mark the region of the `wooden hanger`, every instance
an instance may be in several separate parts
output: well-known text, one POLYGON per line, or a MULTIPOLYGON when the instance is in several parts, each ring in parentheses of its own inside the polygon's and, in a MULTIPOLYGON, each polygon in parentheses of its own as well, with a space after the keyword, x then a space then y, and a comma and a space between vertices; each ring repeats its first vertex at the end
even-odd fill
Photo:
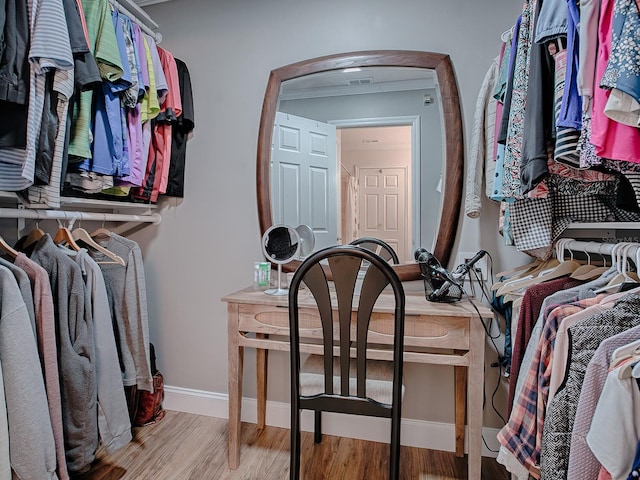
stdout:
POLYGON ((504 285, 514 282, 533 278, 546 271, 557 266, 560 263, 556 258, 535 262, 526 265, 527 268, 516 273, 510 277, 503 281, 494 283, 491 287, 491 291, 497 290, 504 285))
MULTIPOLYGON (((504 285, 513 281, 523 280, 533 278, 539 276, 541 273, 546 272, 560 264, 560 261, 556 258, 552 258, 545 260, 538 259, 530 263, 505 272, 500 272, 495 276, 498 278, 504 275, 514 272, 509 278, 501 282, 494 283, 491 288, 492 291, 497 290, 504 285)), ((561 245, 564 239, 560 239, 556 245, 556 246, 561 245)), ((558 256, 556 252, 556 257, 558 256)))
POLYGON ((117 264, 123 266, 127 263, 122 258, 96 242, 92 236, 83 228, 77 228, 73 230, 72 235, 75 240, 81 242, 94 250, 99 252, 112 260, 110 261, 96 261, 96 263, 103 264, 117 264))
POLYGON ((38 218, 36 221, 36 225, 34 229, 29 233, 22 244, 21 248, 26 249, 32 245, 38 242, 45 234, 43 230, 39 228, 39 223, 40 219, 38 218))
MULTIPOLYGON (((558 265, 546 271, 541 272, 539 275, 532 278, 503 285, 497 292, 497 295, 503 295, 514 292, 539 283, 569 275, 578 268, 582 264, 572 259, 570 260, 561 261, 558 265)), ((561 239, 556 245, 556 256, 560 259, 564 259, 564 247, 567 243, 561 239), (562 249, 560 254, 558 251, 562 249)))
POLYGON ((94 238, 101 237, 107 237, 107 238, 111 236, 111 231, 105 228, 105 225, 106 217, 105 217, 102 222, 102 226, 90 234, 90 236, 94 238))
MULTIPOLYGON (((601 275, 610 269, 606 266, 600 267, 591 263, 591 257, 588 251, 587 252, 585 248, 584 252, 587 256, 587 264, 579 267, 570 275, 570 278, 581 280, 587 280, 594 279, 601 275)), ((590 244, 595 242, 587 242, 590 244)))
POLYGON ((56 245, 66 245, 70 248, 77 252, 82 248, 77 245, 70 231, 67 227, 60 227, 57 232, 53 240, 56 245))
POLYGON ((536 258, 533 262, 519 266, 509 270, 499 272, 494 275, 497 278, 505 277, 510 277, 517 273, 521 273, 526 271, 531 270, 541 264, 542 260, 536 258))
POLYGON ((13 248, 0 236, 0 248, 13 258, 17 257, 19 252, 17 251, 13 248))

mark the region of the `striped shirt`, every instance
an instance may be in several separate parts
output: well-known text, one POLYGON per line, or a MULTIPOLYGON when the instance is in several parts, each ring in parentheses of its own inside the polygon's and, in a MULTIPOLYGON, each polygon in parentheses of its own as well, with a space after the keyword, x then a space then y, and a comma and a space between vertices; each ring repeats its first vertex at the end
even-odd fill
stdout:
POLYGON ((28 204, 32 208, 37 206, 55 208, 61 208, 60 195, 61 175, 67 120, 67 113, 69 104, 69 100, 73 94, 74 80, 73 75, 73 71, 68 71, 58 70, 54 76, 53 88, 58 94, 57 112, 58 120, 58 126, 56 134, 51 174, 48 184, 43 186, 31 186, 28 191, 28 204))
POLYGON ((25 149, 8 148, 0 150, 0 190, 11 191, 23 190, 33 184, 35 167, 35 161, 45 96, 45 77, 47 72, 53 69, 64 70, 73 70, 73 61, 62 0, 45 1, 33 0, 28 3, 30 30, 30 49, 29 53, 30 75, 29 105, 27 116, 27 141, 25 149))

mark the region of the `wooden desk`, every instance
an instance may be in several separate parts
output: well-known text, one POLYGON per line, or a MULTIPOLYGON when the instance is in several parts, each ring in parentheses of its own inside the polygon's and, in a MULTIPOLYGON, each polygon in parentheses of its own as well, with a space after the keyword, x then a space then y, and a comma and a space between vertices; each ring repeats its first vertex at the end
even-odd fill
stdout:
MULTIPOLYGON (((404 362, 446 365, 455 366, 455 413, 456 455, 464 456, 465 409, 468 411, 468 467, 470 480, 479 480, 481 476, 485 332, 477 313, 467 300, 452 304, 428 303, 422 294, 406 294, 404 362)), ((266 409, 267 350, 289 351, 288 328, 288 296, 269 296, 260 291, 245 289, 221 298, 228 305, 229 444, 228 463, 231 470, 238 468, 240 457, 240 435, 244 347, 257 348, 257 388, 258 428, 265 428, 266 409)), ((370 343, 380 344, 380 348, 369 350, 368 358, 391 360, 391 350, 386 348, 392 337, 384 332, 389 332, 393 317, 393 297, 384 293, 377 304, 372 318, 369 336, 370 343)), ((319 318, 310 298, 308 305, 301 296, 299 308, 310 307, 300 317, 301 337, 321 338, 319 318)), ((301 344, 301 352, 322 354, 321 346, 316 343, 301 344)), ((482 318, 492 318, 492 312, 476 301, 482 318)))

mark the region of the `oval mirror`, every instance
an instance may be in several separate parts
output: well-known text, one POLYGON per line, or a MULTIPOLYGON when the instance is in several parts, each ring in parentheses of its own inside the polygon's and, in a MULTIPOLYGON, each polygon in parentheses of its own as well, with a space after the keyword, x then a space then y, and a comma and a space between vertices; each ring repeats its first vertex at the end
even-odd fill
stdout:
MULTIPOLYGON (((399 252, 401 264, 393 266, 402 281, 420 279, 420 269, 413 259, 413 250, 419 247, 430 249, 443 265, 447 265, 455 238, 461 206, 463 166, 462 120, 456 79, 450 57, 440 53, 411 51, 367 51, 334 55, 303 61, 273 70, 270 74, 264 100, 258 138, 257 167, 257 202, 261 234, 275 223, 308 224, 313 230, 317 248, 340 243, 348 243, 359 235, 381 238, 399 252), (410 158, 401 165, 386 165, 375 159, 367 147, 389 137, 397 140, 399 127, 407 127, 399 135, 410 138, 404 148, 410 158), (354 164, 342 159, 342 144, 365 146, 359 154, 369 156, 369 164, 354 164), (413 103, 415 109, 408 113, 386 110, 381 114, 374 99, 384 96, 387 104, 413 103), (306 163, 291 158, 296 152, 305 152, 313 158, 306 163), (352 176, 357 186, 358 197, 346 195, 352 176), (400 237, 385 236, 385 232, 394 228, 404 231, 400 237), (374 135, 369 128, 385 127, 391 129, 374 135), (390 186, 396 189, 391 195, 383 189, 390 186), (319 158, 325 159, 322 165, 312 163, 319 158), (318 114, 318 105, 325 110, 318 114)), ((294 271, 300 262, 294 260, 283 267, 288 271, 294 271)))

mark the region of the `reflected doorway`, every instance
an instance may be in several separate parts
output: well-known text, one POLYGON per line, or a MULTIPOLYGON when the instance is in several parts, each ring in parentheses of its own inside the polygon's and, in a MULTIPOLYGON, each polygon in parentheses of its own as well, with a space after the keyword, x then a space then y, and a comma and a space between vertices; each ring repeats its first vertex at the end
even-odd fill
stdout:
POLYGON ((413 212, 411 205, 414 163, 414 129, 412 125, 362 126, 338 127, 336 134, 340 179, 341 243, 346 244, 359 237, 373 237, 381 239, 393 247, 397 253, 401 263, 412 261, 413 212))

